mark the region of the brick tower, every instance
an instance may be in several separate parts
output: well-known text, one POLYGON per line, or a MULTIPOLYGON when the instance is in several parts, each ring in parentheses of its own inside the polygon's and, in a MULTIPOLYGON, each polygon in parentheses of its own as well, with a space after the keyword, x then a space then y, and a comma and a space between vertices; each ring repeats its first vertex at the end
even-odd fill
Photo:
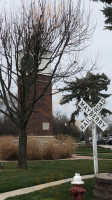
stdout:
MULTIPOLYGON (((49 87, 42 98, 35 104, 34 110, 36 110, 36 112, 33 112, 30 117, 28 121, 27 128, 27 133, 28 135, 43 136, 53 136, 53 132, 52 115, 52 94, 51 96, 52 90, 52 86, 50 85, 49 87)), ((38 75, 38 78, 36 83, 37 85, 38 90, 38 94, 37 95, 41 93, 42 89, 45 88, 46 85, 50 79, 51 73, 51 65, 49 65, 42 73, 38 75)), ((43 68, 45 65, 47 61, 43 59, 41 64, 39 67, 39 68, 43 68)), ((49 57, 50 52, 48 52, 46 56, 49 57)), ((22 56, 22 52, 19 59, 21 60, 22 56)))
MULTIPOLYGON (((35 106, 37 111, 36 113, 33 112, 30 117, 27 126, 27 131, 28 135, 48 136, 49 136, 53 135, 52 118, 52 101, 51 90, 51 86, 50 86, 43 97, 40 100, 35 106)), ((50 77, 45 75, 39 75, 37 83, 38 87, 38 92, 42 92, 41 91, 45 86, 47 82, 48 82, 50 77)))

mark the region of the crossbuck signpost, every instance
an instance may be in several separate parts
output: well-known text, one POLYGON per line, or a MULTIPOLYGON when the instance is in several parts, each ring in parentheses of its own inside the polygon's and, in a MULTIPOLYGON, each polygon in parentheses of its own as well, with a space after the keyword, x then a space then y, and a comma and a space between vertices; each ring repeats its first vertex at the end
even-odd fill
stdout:
POLYGON ((93 145, 93 149, 94 165, 94 172, 95 174, 98 173, 98 164, 97 149, 96 132, 96 124, 100 127, 102 131, 105 131, 108 126, 102 119, 99 115, 98 115, 103 108, 105 106, 106 102, 104 98, 100 98, 102 99, 98 102, 94 108, 91 108, 83 99, 79 102, 79 106, 84 112, 85 114, 86 112, 87 116, 86 118, 80 126, 80 130, 84 132, 89 126, 92 122, 92 133, 93 145))

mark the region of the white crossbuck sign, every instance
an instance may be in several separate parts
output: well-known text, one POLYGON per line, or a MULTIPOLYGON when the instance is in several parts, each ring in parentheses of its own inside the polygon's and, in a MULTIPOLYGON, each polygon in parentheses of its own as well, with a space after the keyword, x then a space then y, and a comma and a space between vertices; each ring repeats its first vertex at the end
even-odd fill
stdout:
POLYGON ((105 130, 108 126, 101 118, 98 114, 102 109, 105 105, 106 103, 105 99, 103 98, 101 98, 101 99, 96 105, 94 108, 91 108, 83 99, 78 103, 80 104, 78 104, 81 109, 87 114, 87 117, 86 118, 80 126, 79 128, 84 132, 93 120, 102 130, 102 131, 106 131, 105 130))

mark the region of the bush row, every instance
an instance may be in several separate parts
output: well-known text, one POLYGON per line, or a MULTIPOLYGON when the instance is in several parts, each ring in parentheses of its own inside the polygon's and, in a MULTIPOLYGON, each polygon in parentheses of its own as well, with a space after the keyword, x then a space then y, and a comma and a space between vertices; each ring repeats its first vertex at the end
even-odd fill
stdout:
MULTIPOLYGON (((27 144, 27 159, 30 160, 40 160, 44 159, 46 160, 59 159, 71 157, 74 152, 75 148, 74 142, 73 138, 69 137, 64 137, 64 136, 57 140, 49 140, 45 142, 44 140, 40 140, 34 137, 29 138, 27 144)), ((18 158, 18 141, 12 136, 4 136, 0 137, 0 159, 3 160, 17 160, 18 158)))

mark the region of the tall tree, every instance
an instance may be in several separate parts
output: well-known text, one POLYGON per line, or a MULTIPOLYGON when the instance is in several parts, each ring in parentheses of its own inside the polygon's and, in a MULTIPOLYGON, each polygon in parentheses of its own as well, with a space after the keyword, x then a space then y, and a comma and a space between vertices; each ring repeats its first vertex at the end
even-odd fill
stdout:
MULTIPOLYGON (((99 0, 99 1, 102 1, 100 2, 106 3, 106 4, 103 10, 102 11, 106 18, 105 23, 106 24, 105 29, 107 29, 111 31, 112 29, 112 0, 99 0)), ((93 1, 97 1, 98 2, 98 0, 97 0, 93 0, 93 1)))
POLYGON ((32 112, 36 112, 35 108, 35 104, 39 101, 49 88, 51 84, 58 80, 66 78, 72 75, 77 73, 85 67, 83 66, 79 66, 77 55, 77 52, 79 52, 85 48, 85 43, 90 37, 91 33, 91 29, 89 25, 89 17, 85 17, 84 9, 81 11, 80 0, 74 8, 73 0, 69 0, 66 4, 66 1, 61 0, 59 5, 56 1, 39 0, 34 2, 30 1, 30 4, 26 5, 23 1, 18 14, 17 12, 15 16, 12 12, 11 17, 6 14, 1 16, 0 25, 0 98, 2 102, 2 106, 0 110, 2 113, 12 120, 12 121, 16 126, 18 130, 19 136, 19 141, 18 168, 27 168, 27 158, 26 154, 27 148, 27 138, 26 127, 30 116, 32 112), (44 74, 48 68, 51 63, 54 63, 51 71, 49 75, 49 81, 45 85, 41 92, 42 93, 37 93, 38 89, 36 82, 38 80, 39 74, 44 74), (63 67, 60 64, 65 54, 68 60, 68 64, 63 67), (17 88, 19 91, 19 96, 17 96, 17 88), (41 65, 43 63, 43 59, 45 64, 41 65), (33 89, 31 93, 32 87, 33 89))
MULTIPOLYGON (((82 97, 90 106, 95 106, 101 98, 101 97, 106 98, 107 98, 111 95, 103 92, 107 91, 109 83, 110 85, 110 81, 109 79, 104 73, 100 74, 95 74, 88 72, 90 73, 87 73, 86 77, 80 78, 76 78, 76 80, 72 82, 66 82, 65 81, 66 85, 63 89, 60 90, 63 92, 67 91, 67 94, 63 95, 63 97, 60 103, 63 104, 67 103, 73 100, 75 100, 76 101, 75 106, 76 104, 75 108, 76 108, 74 112, 72 113, 71 118, 71 122, 75 122, 75 117, 79 115, 80 109, 80 108, 78 105, 78 104, 82 97)), ((102 108, 101 114, 106 117, 107 113, 110 114, 112 113, 108 110, 104 108, 103 110, 102 108)))

